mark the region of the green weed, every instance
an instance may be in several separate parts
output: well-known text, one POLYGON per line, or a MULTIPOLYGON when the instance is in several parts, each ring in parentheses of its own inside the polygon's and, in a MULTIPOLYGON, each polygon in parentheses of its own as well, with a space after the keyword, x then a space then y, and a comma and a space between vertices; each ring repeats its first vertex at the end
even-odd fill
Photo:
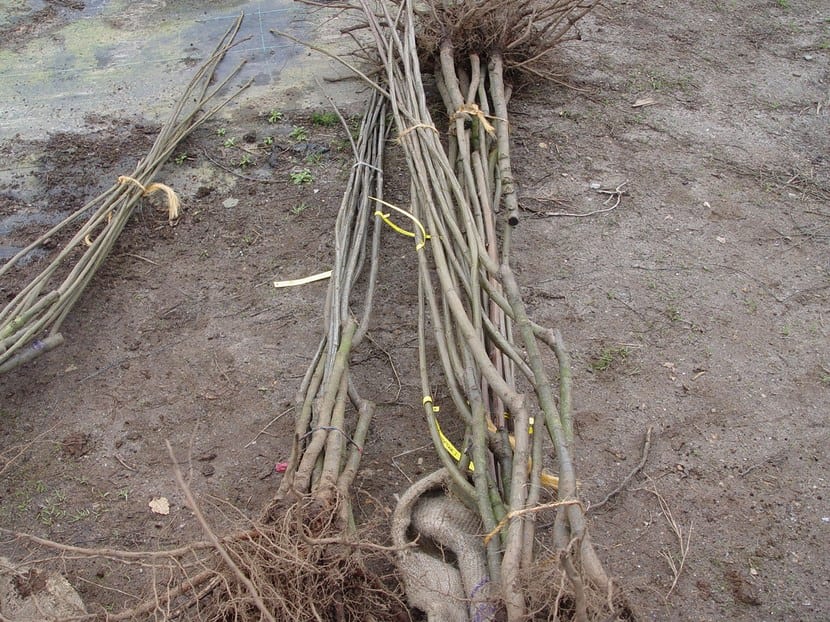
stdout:
POLYGON ((666 308, 665 313, 666 317, 672 322, 677 322, 681 320, 682 316, 678 308, 672 305, 670 305, 666 308))
POLYGON ((90 518, 92 514, 91 510, 87 508, 82 508, 84 509, 77 510, 69 515, 70 522, 78 522, 90 518))
POLYGON ((359 136, 362 123, 362 117, 359 115, 355 115, 349 118, 348 123, 350 134, 352 135, 353 139, 357 139, 359 136))
POLYGON ((651 89, 656 92, 663 91, 679 91, 685 93, 689 93, 693 87, 693 82, 690 76, 671 77, 657 72, 648 74, 648 78, 651 89))
POLYGON ((31 504, 32 500, 31 496, 28 492, 21 490, 14 492, 15 500, 14 502, 16 510, 21 513, 26 512, 29 508, 31 504))
POLYGON ((591 362, 590 366, 593 371, 597 372, 601 372, 605 371, 615 364, 626 360, 629 354, 629 349, 624 346, 613 346, 604 348, 591 362))
POLYGON ((269 124, 274 124, 282 120, 284 116, 282 112, 275 109, 270 111, 268 115, 267 120, 269 124))
POLYGON ((308 130, 302 126, 294 126, 294 127, 289 134, 290 138, 298 142, 303 142, 308 140, 309 136, 308 130))
POLYGON ((295 185, 305 185, 310 184, 314 181, 314 177, 309 169, 303 169, 303 170, 290 173, 290 178, 291 182, 295 185))
POLYGON ((314 112, 311 116, 311 121, 313 125, 328 127, 334 126, 339 122, 339 118, 336 113, 329 111, 325 111, 323 112, 314 112))

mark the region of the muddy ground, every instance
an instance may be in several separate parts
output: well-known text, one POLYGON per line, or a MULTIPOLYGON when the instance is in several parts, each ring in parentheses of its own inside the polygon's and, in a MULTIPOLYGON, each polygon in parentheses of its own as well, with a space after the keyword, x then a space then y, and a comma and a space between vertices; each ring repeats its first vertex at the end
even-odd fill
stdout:
MULTIPOLYGON (((511 104, 515 158, 525 212, 515 238, 516 265, 535 319, 563 331, 574 361, 579 472, 584 499, 597 503, 639 462, 646 429, 654 430, 646 466, 615 500, 590 514, 593 539, 641 620, 817 620, 830 618, 830 516, 827 445, 830 386, 830 7, 827 3, 769 0, 639 3, 611 0, 583 22, 583 40, 562 50, 564 78, 573 88, 544 84, 519 87, 511 104)), ((273 465, 288 456, 292 399, 319 338, 325 283, 277 291, 270 283, 326 270, 333 255, 331 233, 350 159, 344 131, 314 110, 296 110, 291 101, 262 100, 207 125, 184 143, 161 175, 184 199, 184 215, 175 229, 149 204, 139 212, 63 328, 66 345, 0 379, 0 526, 79 546, 148 549, 176 545, 202 535, 174 480, 164 441, 170 440, 211 520, 219 531, 247 516, 256 516, 280 482, 273 465), (147 502, 162 495, 170 500, 170 515, 153 514, 147 502)), ((371 342, 356 354, 354 373, 365 394, 380 403, 354 494, 359 519, 381 518, 410 480, 436 462, 422 423, 414 344, 415 265, 410 243, 389 235, 371 342)), ((53 134, 47 142, 5 136, 0 213, 29 223, 4 232, 3 246, 22 245, 44 228, 38 221, 76 208, 131 168, 152 142, 157 126, 141 118, 89 117, 83 134, 53 134)), ((59 565, 90 606, 123 607, 141 595, 134 570, 114 561, 67 559, 59 565)), ((0 553, 16 560, 54 558, 56 554, 4 536, 0 553)), ((404 203, 406 183, 390 144, 389 196, 404 203)), ((4 298, 15 294, 20 275, 0 282, 4 298)))

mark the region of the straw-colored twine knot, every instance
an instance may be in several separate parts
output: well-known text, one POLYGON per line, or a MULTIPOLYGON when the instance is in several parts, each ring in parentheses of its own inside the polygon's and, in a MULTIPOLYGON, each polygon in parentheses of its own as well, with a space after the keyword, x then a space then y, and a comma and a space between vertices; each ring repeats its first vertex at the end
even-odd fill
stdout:
POLYGON ((403 138, 410 133, 416 130, 421 129, 425 129, 430 130, 436 133, 436 134, 440 134, 438 130, 434 125, 423 123, 418 123, 401 131, 396 138, 396 142, 400 145, 403 141, 403 138))
POLYGON ((139 187, 142 191, 142 196, 148 196, 158 191, 164 192, 167 200, 168 222, 172 227, 177 223, 179 216, 180 201, 176 193, 172 188, 164 184, 154 182, 146 187, 134 178, 127 176, 118 176, 118 184, 131 183, 139 187))
POLYGON ((491 136, 495 136, 495 129, 492 124, 488 121, 488 116, 490 118, 497 119, 497 117, 493 117, 485 114, 474 102, 470 104, 464 104, 460 107, 451 115, 449 120, 451 124, 463 116, 471 116, 477 118, 487 133, 491 136))

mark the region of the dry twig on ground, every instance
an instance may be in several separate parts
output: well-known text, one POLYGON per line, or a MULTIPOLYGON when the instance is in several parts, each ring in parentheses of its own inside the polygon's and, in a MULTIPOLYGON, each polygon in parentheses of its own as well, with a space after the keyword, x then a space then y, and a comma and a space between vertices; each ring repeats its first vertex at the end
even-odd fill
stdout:
POLYGON ((674 517, 664 497, 658 491, 653 481, 650 486, 642 489, 652 494, 657 498, 661 512, 677 541, 677 548, 676 552, 664 549, 660 551, 660 555, 665 559, 672 573, 672 583, 664 598, 668 600, 675 589, 688 557, 690 550, 692 523, 685 529, 674 517))

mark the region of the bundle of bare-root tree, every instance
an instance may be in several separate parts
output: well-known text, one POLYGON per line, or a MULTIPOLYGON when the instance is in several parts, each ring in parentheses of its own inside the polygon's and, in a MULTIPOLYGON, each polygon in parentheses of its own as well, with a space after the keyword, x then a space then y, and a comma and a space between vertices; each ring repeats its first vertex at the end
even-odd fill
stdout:
POLYGON ((53 239, 77 223, 83 221, 62 249, 57 252, 46 267, 17 293, 0 312, 0 374, 9 371, 62 344, 63 337, 60 331, 63 322, 107 257, 142 198, 157 192, 166 194, 169 221, 173 224, 178 219, 179 201, 171 187, 153 181, 158 172, 181 141, 246 88, 247 83, 217 102, 217 97, 242 66, 238 66, 222 79, 217 81, 216 69, 234 44, 242 19, 240 15, 186 87, 147 155, 130 174, 119 177, 109 189, 93 199, 17 253, 0 268, 0 278, 9 274, 33 251, 49 239, 53 239))
POLYGON ((519 72, 545 77, 551 50, 574 33, 573 26, 594 4, 593 0, 518 1, 492 0, 401 0, 397 2, 359 2, 387 78, 381 89, 388 97, 411 176, 409 215, 415 224, 420 279, 419 339, 424 415, 443 468, 414 485, 401 498, 393 520, 393 538, 409 601, 436 620, 524 620, 540 615, 549 619, 592 620, 614 616, 617 606, 613 588, 592 546, 576 485, 569 360, 560 335, 531 321, 510 262, 511 239, 519 219, 516 185, 511 166, 506 75, 519 72), (455 450, 438 425, 438 406, 432 396, 439 379, 452 399, 452 409, 445 407, 439 416, 457 416, 467 433, 461 450, 455 450), (541 560, 537 554, 536 516, 543 509, 556 509, 552 532, 553 553, 541 560), (446 120, 431 117, 421 66, 434 67, 433 77, 447 112, 449 138, 445 148, 446 120), (429 324, 441 363, 443 378, 430 377, 426 331, 429 324), (558 391, 554 391, 541 346, 549 346, 557 360, 558 391), (553 446, 559 481, 542 470, 547 445, 553 446), (558 485, 556 500, 544 502, 545 485, 558 485), (433 547, 404 548, 416 536, 433 547))
MULTIPOLYGON (((182 598, 177 595, 174 602, 185 602, 181 617, 203 621, 385 620, 406 619, 407 613, 397 577, 388 576, 393 570, 391 548, 361 539, 352 513, 350 489, 358 469, 376 404, 363 397, 350 369, 351 355, 365 338, 369 329, 378 274, 382 227, 376 213, 376 200, 383 200, 383 155, 388 132, 388 105, 385 97, 376 92, 367 104, 357 141, 352 140, 347 122, 340 116, 352 144, 355 160, 341 201, 334 230, 335 254, 323 314, 323 335, 295 397, 295 426, 292 448, 281 485, 259 519, 245 531, 214 540, 214 555, 201 557, 200 563, 212 569, 199 576, 199 583, 182 598)), ((205 521, 201 521, 208 535, 212 532, 205 521)))
MULTIPOLYGON (((390 576, 394 570, 390 548, 361 539, 352 513, 350 489, 357 472, 376 405, 361 395, 359 384, 350 371, 351 354, 368 335, 377 280, 382 227, 376 212, 376 202, 383 197, 382 162, 387 133, 388 104, 378 92, 368 102, 357 141, 352 143, 355 160, 339 209, 334 231, 335 254, 323 315, 324 333, 295 397, 295 426, 292 448, 281 485, 259 521, 246 532, 216 543, 223 559, 215 560, 211 580, 221 578, 221 582, 210 585, 210 597, 192 600, 187 613, 200 620, 391 620, 408 618, 398 578, 390 576)), ((348 124, 340 117, 350 137, 348 124)))
POLYGON ((378 257, 382 228, 377 226, 374 202, 383 196, 382 164, 387 131, 387 103, 381 94, 375 93, 369 103, 361 126, 357 145, 350 137, 348 125, 343 121, 353 147, 355 162, 339 209, 334 231, 335 255, 323 316, 325 331, 296 396, 295 434, 286 472, 277 495, 278 501, 312 495, 322 507, 340 503, 340 519, 346 529, 353 530, 354 525, 349 500, 349 489, 356 474, 375 405, 361 396, 349 369, 351 352, 365 339, 369 327, 378 272, 378 257), (354 294, 360 276, 365 276, 366 283, 360 302, 354 294), (356 423, 347 426, 346 409, 352 405, 357 413, 356 423))
POLYGON ((408 617, 397 593, 378 572, 377 554, 394 553, 408 602, 435 621, 615 620, 622 606, 589 538, 575 473, 570 364, 561 335, 530 320, 511 263, 511 240, 519 220, 516 185, 511 166, 508 110, 510 74, 549 77, 549 55, 559 43, 575 35, 574 24, 593 7, 594 0, 357 0, 339 7, 358 11, 370 36, 371 56, 379 61, 385 80, 376 84, 355 149, 356 161, 338 214, 334 264, 324 312, 325 333, 297 393, 293 447, 283 483, 261 520, 246 530, 217 539, 201 519, 210 540, 177 553, 170 570, 186 568, 191 574, 152 606, 170 615, 201 620, 387 620, 408 617), (350 356, 370 329, 383 218, 409 228, 418 265, 419 305, 418 343, 424 421, 443 466, 402 493, 392 520, 391 548, 358 539, 350 504, 350 492, 374 410, 350 372, 350 356), (383 201, 382 160, 389 112, 411 175, 410 201, 406 209, 383 201), (428 67, 447 114, 432 117, 422 67, 428 67), (466 434, 456 448, 439 427, 439 419, 457 418, 466 434), (536 519, 544 512, 554 513, 551 536, 541 548, 536 519), (542 469, 551 449, 556 476, 542 469), (440 374, 429 359, 435 351, 440 361, 440 374), (451 402, 438 404, 436 395, 450 395, 451 402), (551 375, 545 361, 557 362, 551 375))
MULTIPOLYGON (((51 542, 24 534, 5 533, 27 544, 50 548, 81 558, 101 557, 141 564, 153 572, 147 598, 117 612, 91 613, 86 619, 127 620, 170 619, 208 622, 265 620, 270 622, 308 620, 405 620, 409 618, 398 577, 394 575, 392 548, 361 539, 352 516, 349 490, 358 468, 375 405, 363 397, 349 369, 350 355, 366 336, 372 313, 382 229, 375 205, 383 196, 382 160, 387 134, 387 99, 377 93, 368 103, 357 142, 353 144, 355 160, 338 213, 335 229, 335 255, 324 312, 324 335, 298 391, 294 441, 286 473, 275 499, 265 508, 261 517, 223 535, 216 534, 176 466, 176 478, 207 539, 168 550, 150 552, 85 549, 51 542)), ((173 449, 167 446, 175 466, 173 449)))

